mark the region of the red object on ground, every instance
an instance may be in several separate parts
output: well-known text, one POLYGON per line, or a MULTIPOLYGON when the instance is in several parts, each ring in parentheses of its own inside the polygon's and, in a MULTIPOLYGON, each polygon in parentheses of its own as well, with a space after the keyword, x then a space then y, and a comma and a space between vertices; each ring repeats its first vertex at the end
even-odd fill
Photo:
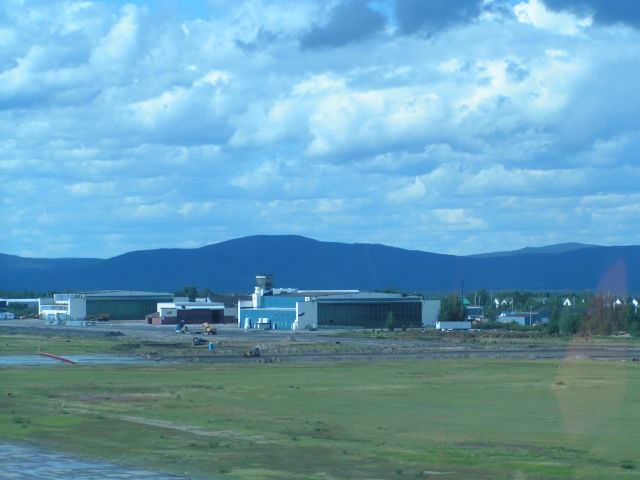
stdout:
POLYGON ((38 353, 43 356, 44 356, 58 360, 75 365, 78 363, 74 361, 60 356, 43 352, 38 353))

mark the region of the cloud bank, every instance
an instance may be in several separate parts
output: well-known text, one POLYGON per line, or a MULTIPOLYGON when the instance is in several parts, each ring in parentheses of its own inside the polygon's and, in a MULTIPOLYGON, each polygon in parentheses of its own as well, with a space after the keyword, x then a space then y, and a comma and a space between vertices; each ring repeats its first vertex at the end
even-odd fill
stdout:
POLYGON ((110 256, 136 249, 199 246, 244 235, 294 233, 325 240, 377 243, 447 253, 474 253, 570 241, 601 244, 636 244, 640 209, 640 99, 635 90, 640 77, 638 12, 635 2, 544 0, 465 0, 460 2, 395 0, 198 2, 188 9, 180 2, 7 1, 0 6, 0 206, 3 222, 0 252, 31 256, 110 256))

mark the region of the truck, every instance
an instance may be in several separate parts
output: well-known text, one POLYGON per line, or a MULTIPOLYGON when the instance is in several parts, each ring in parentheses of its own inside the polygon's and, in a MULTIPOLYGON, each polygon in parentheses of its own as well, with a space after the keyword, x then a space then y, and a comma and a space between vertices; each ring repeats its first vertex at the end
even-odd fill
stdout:
POLYGON ((471 321, 437 321, 436 324, 436 329, 443 331, 468 330, 472 329, 471 328, 471 321))

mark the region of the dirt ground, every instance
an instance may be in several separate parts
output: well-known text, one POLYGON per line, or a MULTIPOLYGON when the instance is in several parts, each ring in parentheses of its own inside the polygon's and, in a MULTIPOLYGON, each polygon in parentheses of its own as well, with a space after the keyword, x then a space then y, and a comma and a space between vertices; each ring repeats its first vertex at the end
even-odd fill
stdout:
POLYGON ((173 326, 153 326, 139 321, 99 323, 92 327, 50 327, 35 319, 0 323, 0 334, 40 335, 74 337, 98 337, 115 339, 119 342, 110 353, 125 356, 138 356, 148 360, 220 363, 258 363, 389 360, 406 358, 427 359, 478 358, 501 359, 549 359, 572 358, 613 359, 636 361, 640 358, 640 342, 629 338, 554 338, 534 332, 484 331, 460 332, 439 332, 431 330, 416 330, 401 332, 365 331, 361 330, 277 331, 244 330, 232 325, 220 325, 216 336, 203 336, 194 325, 190 333, 177 334, 173 326), (260 357, 246 357, 245 353, 252 347, 258 347, 261 353, 260 357), (205 338, 204 345, 193 347, 193 337, 205 338), (211 352, 207 349, 209 341, 215 345, 215 351, 211 352))

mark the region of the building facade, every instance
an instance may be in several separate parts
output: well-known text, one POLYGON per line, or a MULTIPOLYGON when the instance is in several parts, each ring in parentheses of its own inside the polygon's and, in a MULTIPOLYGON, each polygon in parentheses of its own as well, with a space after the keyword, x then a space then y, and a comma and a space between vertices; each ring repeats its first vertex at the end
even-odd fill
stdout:
POLYGON ((500 314, 496 319, 497 322, 506 324, 513 323, 523 326, 532 326, 538 324, 546 324, 550 321, 548 316, 539 312, 532 312, 512 312, 500 314))
POLYGON ((419 296, 392 293, 362 292, 355 290, 317 290, 277 289, 272 286, 273 276, 262 275, 257 278, 257 284, 251 301, 238 301, 238 324, 239 328, 278 329, 343 328, 419 328, 425 325, 423 312, 429 313, 429 322, 435 322, 440 302, 426 304, 419 296))
POLYGON ((181 323, 185 324, 210 323, 222 323, 224 319, 224 303, 211 302, 207 299, 198 299, 194 302, 184 301, 164 302, 158 303, 155 312, 146 316, 147 323, 156 325, 181 323))
POLYGON ((53 302, 41 303, 39 307, 40 318, 45 320, 61 322, 70 320, 75 321, 91 319, 97 317, 114 320, 128 320, 143 319, 148 314, 156 311, 157 302, 169 302, 173 300, 172 294, 160 292, 144 292, 111 290, 82 293, 64 294, 55 294, 53 302))

